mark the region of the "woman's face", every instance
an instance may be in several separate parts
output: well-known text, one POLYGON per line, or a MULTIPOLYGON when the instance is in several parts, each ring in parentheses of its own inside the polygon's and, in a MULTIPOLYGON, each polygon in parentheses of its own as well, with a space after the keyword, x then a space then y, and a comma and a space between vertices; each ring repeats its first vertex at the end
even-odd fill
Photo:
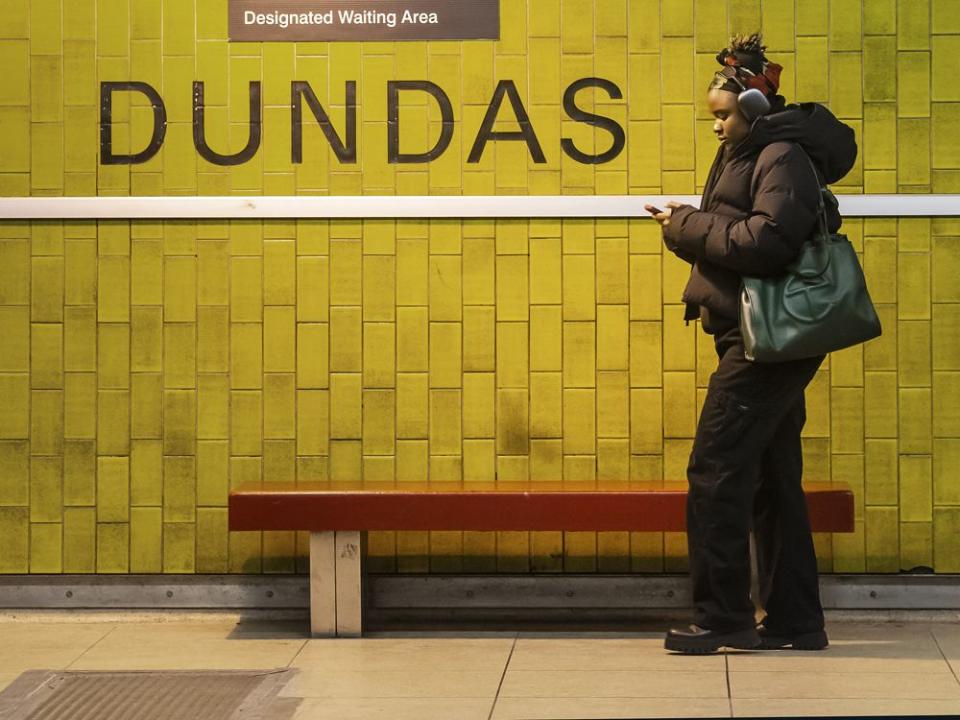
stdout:
POLYGON ((715 119, 713 129, 722 143, 727 143, 731 146, 735 146, 747 136, 751 126, 739 109, 735 93, 717 88, 708 91, 708 106, 715 119))

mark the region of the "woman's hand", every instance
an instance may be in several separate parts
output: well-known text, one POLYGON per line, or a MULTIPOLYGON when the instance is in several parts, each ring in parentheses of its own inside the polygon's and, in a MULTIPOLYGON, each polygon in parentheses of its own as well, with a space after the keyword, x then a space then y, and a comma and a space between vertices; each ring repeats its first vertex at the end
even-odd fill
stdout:
MULTIPOLYGON (((670 218, 674 209, 681 207, 684 204, 676 201, 668 201, 666 204, 666 210, 659 213, 652 213, 652 216, 663 228, 670 224, 670 218)), ((643 206, 649 212, 658 209, 651 205, 647 204, 643 206)))

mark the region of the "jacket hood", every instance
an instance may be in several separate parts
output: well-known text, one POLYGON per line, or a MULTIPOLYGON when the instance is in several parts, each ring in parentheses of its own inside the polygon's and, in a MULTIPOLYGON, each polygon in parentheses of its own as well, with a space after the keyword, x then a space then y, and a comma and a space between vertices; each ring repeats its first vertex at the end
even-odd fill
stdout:
POLYGON ((854 165, 858 150, 853 129, 839 120, 823 105, 811 102, 786 104, 782 96, 776 95, 773 99, 771 112, 754 120, 747 138, 732 152, 739 154, 749 148, 761 148, 771 143, 781 141, 796 142, 800 144, 823 174, 826 184, 835 183, 846 175, 854 165))

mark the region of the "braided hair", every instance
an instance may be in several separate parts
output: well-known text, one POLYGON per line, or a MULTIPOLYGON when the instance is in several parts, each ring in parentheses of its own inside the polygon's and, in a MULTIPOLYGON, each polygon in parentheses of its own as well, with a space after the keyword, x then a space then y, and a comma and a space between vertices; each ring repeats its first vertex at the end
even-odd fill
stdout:
MULTIPOLYGON (((769 61, 764 54, 767 46, 763 44, 762 33, 756 32, 748 35, 738 34, 733 36, 728 46, 717 53, 716 58, 719 64, 724 66, 724 72, 731 73, 726 68, 732 68, 738 80, 746 87, 755 87, 769 97, 775 95, 779 88, 779 77, 782 67, 769 61)), ((743 88, 735 79, 722 74, 716 74, 708 89, 721 89, 736 93, 742 92, 743 88)))

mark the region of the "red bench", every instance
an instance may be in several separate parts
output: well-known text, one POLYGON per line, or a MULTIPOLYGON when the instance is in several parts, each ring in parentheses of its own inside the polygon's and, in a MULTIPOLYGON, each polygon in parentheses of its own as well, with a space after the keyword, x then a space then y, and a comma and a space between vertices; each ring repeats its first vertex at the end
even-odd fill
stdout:
MULTIPOLYGON (((310 532, 311 629, 314 636, 360 636, 362 625, 362 561, 366 551, 366 533, 371 530, 600 531, 681 531, 685 530, 687 484, 615 481, 439 482, 331 482, 249 483, 233 489, 229 497, 229 530, 294 530, 310 532)), ((830 483, 811 483, 804 486, 812 529, 816 532, 852 532, 854 528, 854 498, 848 486, 830 483)))

